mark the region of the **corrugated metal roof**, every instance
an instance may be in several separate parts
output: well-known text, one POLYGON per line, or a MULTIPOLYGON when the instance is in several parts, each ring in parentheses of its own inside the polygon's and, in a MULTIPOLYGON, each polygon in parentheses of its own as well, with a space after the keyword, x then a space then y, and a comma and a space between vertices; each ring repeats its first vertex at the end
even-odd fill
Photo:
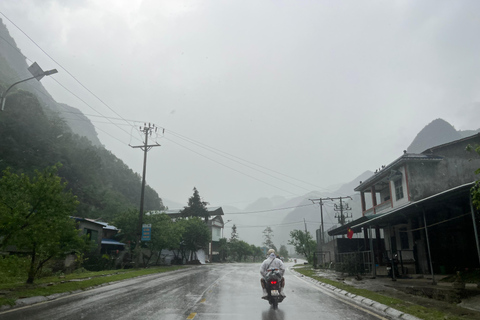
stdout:
MULTIPOLYGON (((175 217, 180 215, 180 212, 184 210, 184 208, 180 208, 182 209, 172 209, 161 211, 151 211, 146 214, 159 214, 164 213, 170 216, 175 217)), ((213 216, 224 215, 224 213, 222 207, 208 207, 206 208, 212 217, 213 216)))
POLYGON ((103 226, 103 229, 110 230, 118 230, 116 227, 105 222, 99 221, 97 221, 93 219, 78 217, 71 217, 73 218, 77 221, 86 221, 103 226))
POLYGON ((102 239, 101 244, 116 245, 121 246, 125 246, 125 244, 112 239, 102 239))

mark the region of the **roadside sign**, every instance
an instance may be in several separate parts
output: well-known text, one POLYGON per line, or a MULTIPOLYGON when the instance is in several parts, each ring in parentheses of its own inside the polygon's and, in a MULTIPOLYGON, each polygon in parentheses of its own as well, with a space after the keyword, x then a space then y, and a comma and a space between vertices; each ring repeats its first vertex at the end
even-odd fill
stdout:
POLYGON ((142 232, 141 241, 151 241, 151 224, 143 224, 142 227, 142 232))

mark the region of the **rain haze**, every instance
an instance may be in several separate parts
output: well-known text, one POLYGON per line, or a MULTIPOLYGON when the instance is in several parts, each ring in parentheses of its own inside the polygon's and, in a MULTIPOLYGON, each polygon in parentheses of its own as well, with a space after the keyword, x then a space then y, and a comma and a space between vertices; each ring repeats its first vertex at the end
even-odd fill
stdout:
POLYGON ((367 170, 374 170, 400 156, 422 128, 435 119, 442 118, 459 130, 478 129, 480 90, 480 1, 121 1, 65 1, 3 0, 0 4, 1 18, 29 63, 35 61, 44 69, 58 68, 59 74, 41 81, 57 101, 77 108, 87 115, 95 126, 101 142, 136 172, 142 173, 143 153, 129 146, 141 145, 143 138, 138 128, 145 122, 154 124, 161 129, 149 139, 162 145, 148 151, 147 183, 155 189, 162 199, 186 205, 194 186, 211 206, 234 206, 242 209, 257 198, 281 196, 287 199, 304 195, 311 191, 336 190, 336 186, 351 181, 367 170))

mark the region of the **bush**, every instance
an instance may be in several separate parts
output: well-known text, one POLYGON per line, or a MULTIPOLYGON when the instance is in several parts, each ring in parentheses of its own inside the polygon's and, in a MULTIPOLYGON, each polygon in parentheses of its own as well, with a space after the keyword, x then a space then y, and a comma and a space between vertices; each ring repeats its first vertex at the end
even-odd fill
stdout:
POLYGON ((0 255, 0 283, 22 282, 26 279, 28 275, 28 271, 30 263, 30 258, 21 256, 11 255, 4 256, 0 255))
POLYGON ((110 270, 115 269, 115 259, 113 259, 108 255, 107 254, 99 255, 95 253, 91 253, 84 258, 83 263, 83 268, 84 268, 89 271, 95 271, 110 270))

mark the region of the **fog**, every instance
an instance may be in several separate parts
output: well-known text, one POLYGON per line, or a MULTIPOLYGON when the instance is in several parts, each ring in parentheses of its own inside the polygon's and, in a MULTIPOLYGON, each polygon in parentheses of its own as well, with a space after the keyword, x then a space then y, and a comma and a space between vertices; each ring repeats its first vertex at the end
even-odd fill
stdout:
POLYGON ((60 73, 41 81, 56 100, 78 108, 91 119, 103 144, 136 172, 142 173, 143 153, 129 146, 143 143, 138 127, 144 123, 153 123, 162 129, 150 139, 162 145, 148 152, 147 181, 167 203, 186 204, 194 186, 211 206, 228 206, 243 209, 258 198, 280 196, 288 199, 302 197, 311 191, 335 191, 340 184, 351 181, 366 170, 374 170, 400 156, 421 129, 436 118, 442 118, 459 129, 478 129, 480 90, 480 44, 478 40, 480 1, 298 1, 68 1, 2 0, 0 4, 1 17, 28 61, 36 61, 45 69, 57 68, 60 73))

